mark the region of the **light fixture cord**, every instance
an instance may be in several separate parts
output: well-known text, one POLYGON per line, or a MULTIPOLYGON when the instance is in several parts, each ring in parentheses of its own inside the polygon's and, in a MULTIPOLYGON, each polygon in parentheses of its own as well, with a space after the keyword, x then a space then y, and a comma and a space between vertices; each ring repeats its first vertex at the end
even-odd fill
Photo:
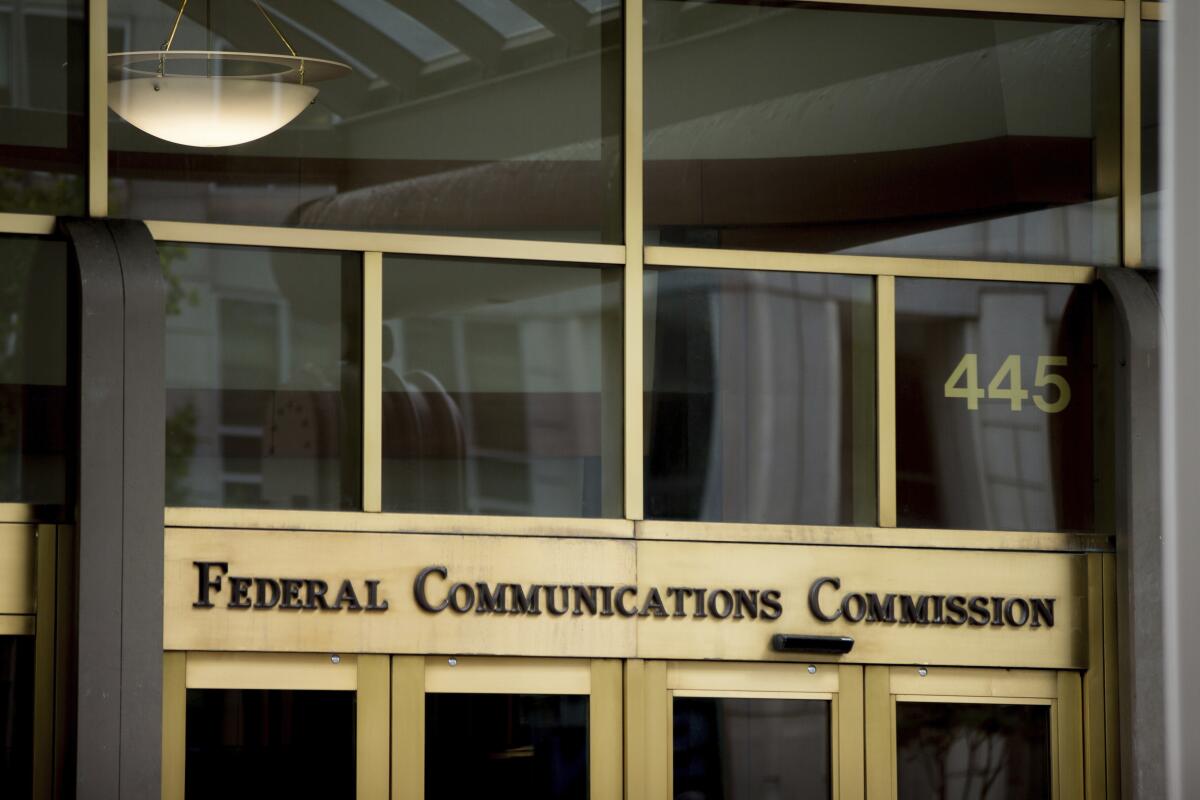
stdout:
MULTIPOLYGON (((294 49, 288 40, 276 25, 271 17, 258 0, 251 0, 258 9, 270 27, 280 39, 293 57, 298 57, 294 49)), ((301 84, 303 85, 305 74, 304 62, 301 58, 299 74, 301 84)))
POLYGON ((158 76, 163 78, 165 71, 165 53, 172 45, 177 32, 185 9, 187 5, 188 0, 182 0, 182 1, 167 39, 163 44, 159 55, 158 66, 158 76))

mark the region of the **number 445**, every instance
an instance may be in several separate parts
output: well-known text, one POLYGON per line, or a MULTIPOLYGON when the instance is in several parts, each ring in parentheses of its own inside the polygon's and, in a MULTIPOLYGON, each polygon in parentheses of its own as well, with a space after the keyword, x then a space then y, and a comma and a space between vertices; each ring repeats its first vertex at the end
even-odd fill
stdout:
MULTIPOLYGON (((979 410, 979 399, 1008 399, 1012 411, 1021 411, 1024 402, 1030 398, 1030 392, 1022 386, 1020 355, 1008 355, 989 383, 986 392, 979 387, 978 370, 978 354, 966 353, 944 384, 944 397, 966 399, 968 410, 979 410)), ((1038 409, 1047 413, 1058 413, 1067 408, 1071 398, 1070 386, 1064 376, 1048 371, 1053 367, 1067 367, 1067 356, 1044 356, 1038 356, 1034 384, 1035 388, 1054 387, 1056 398, 1050 402, 1045 395, 1035 395, 1032 399, 1038 409)))

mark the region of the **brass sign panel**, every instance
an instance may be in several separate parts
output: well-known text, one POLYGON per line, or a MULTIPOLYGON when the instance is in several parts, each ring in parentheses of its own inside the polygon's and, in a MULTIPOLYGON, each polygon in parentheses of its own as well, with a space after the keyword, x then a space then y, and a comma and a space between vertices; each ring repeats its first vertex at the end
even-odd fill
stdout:
POLYGON ((771 645, 779 633, 795 643, 836 636, 854 640, 847 662, 1046 668, 1086 667, 1086 557, 1062 554, 582 539, 395 534, 167 530, 164 646, 168 649, 368 653, 424 653, 755 661, 830 660, 801 651, 780 652, 771 645))

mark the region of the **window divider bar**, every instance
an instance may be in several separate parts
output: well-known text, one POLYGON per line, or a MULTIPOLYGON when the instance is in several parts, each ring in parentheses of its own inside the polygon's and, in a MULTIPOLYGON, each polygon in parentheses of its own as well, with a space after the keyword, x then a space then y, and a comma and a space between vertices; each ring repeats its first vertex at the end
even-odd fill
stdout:
POLYGON ((363 367, 362 378, 362 507, 364 512, 380 512, 382 508, 382 324, 382 253, 375 251, 363 253, 362 342, 363 367))
POLYGON ((880 275, 876 280, 877 338, 877 391, 878 437, 877 475, 878 479, 878 518, 880 527, 893 528, 897 526, 896 421, 895 402, 895 280, 893 276, 880 275))
POLYGON ((1119 19, 1125 15, 1124 0, 836 0, 832 3, 821 0, 800 0, 824 5, 847 6, 871 6, 910 10, 954 11, 1045 16, 1102 18, 1119 19))
POLYGON ((88 0, 87 9, 88 73, 88 94, 87 103, 88 125, 87 202, 88 215, 92 217, 106 217, 108 213, 108 91, 107 68, 108 33, 108 0, 88 0))
POLYGON ((624 502, 626 519, 637 520, 644 519, 643 468, 644 416, 643 411, 643 142, 643 0, 626 0, 624 7, 625 50, 624 169, 624 218, 625 262, 623 288, 624 372, 624 502))
POLYGON ((1122 57, 1122 178, 1121 185, 1122 207, 1122 233, 1123 265, 1129 267, 1142 267, 1142 216, 1141 199, 1142 191, 1141 158, 1142 101, 1141 96, 1141 31, 1142 3, 1138 0, 1127 0, 1122 27, 1123 36, 1122 57))

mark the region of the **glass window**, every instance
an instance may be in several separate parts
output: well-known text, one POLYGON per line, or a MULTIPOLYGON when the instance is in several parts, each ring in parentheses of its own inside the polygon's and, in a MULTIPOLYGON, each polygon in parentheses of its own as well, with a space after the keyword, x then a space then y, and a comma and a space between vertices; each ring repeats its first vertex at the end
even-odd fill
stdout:
POLYGON ((167 281, 166 350, 166 492, 168 505, 333 509, 361 508, 361 256, 342 253, 161 243, 159 251, 167 281))
POLYGON ((6 797, 19 798, 32 797, 32 769, 34 670, 34 636, 1 636, 0 641, 0 784, 6 797))
POLYGON ((898 513, 900 526, 1029 531, 1092 531, 1095 527, 1095 501, 1109 492, 1097 490, 1093 404, 1093 293, 1090 287, 1000 282, 896 279, 896 401, 898 513))
MULTIPOLYGON (((212 148, 179 145, 151 136, 110 112, 110 211, 115 216, 259 225, 454 234, 590 242, 622 241, 622 35, 620 14, 599 17, 569 0, 450 0, 398 4, 384 0, 277 0, 263 6, 298 54, 347 64, 350 74, 310 84, 319 91, 311 104, 281 130, 246 144, 212 148)), ((239 0, 204 0, 188 3, 172 49, 286 53, 286 47, 253 4, 239 0)), ((157 50, 165 41, 180 3, 110 0, 111 51, 157 50)))
POLYGON ((673 698, 673 797, 677 800, 764 800, 768 798, 830 798, 832 794, 830 739, 830 702, 819 700, 785 699, 742 699, 683 697, 673 698))
POLYGON ((85 211, 85 183, 87 148, 86 35, 83 0, 42 0, 0 4, 0 212, 82 215, 85 211))
POLYGON ((621 359, 620 270, 562 265, 387 256, 383 276, 383 504, 384 510, 546 516, 621 516, 621 359))
POLYGON ((425 767, 425 800, 454 800, 489 797, 502 798, 530 797, 540 800, 585 800, 589 795, 588 730, 588 696, 483 694, 426 694, 425 767))
POLYGON ((697 3, 678 0, 648 0, 645 42, 645 208, 648 244, 1011 261, 1115 265, 1118 261, 1120 142, 1120 22, 842 10, 743 0, 697 3))
POLYGON ((1147 266, 1156 267, 1161 266, 1161 178, 1159 170, 1161 138, 1160 119, 1160 23, 1142 20, 1141 124, 1141 167, 1143 263, 1147 266))
POLYGON ((896 707, 898 800, 922 800, 953 797, 965 800, 983 800, 990 798, 1042 799, 1051 797, 1050 742, 1050 715, 1048 706, 951 703, 897 702, 896 707))
POLYGON ((646 392, 646 513, 653 518, 730 522, 871 525, 876 522, 875 333, 872 279, 866 277, 734 270, 666 269, 646 271, 644 367, 646 392))
POLYGON ((230 796, 263 797, 352 798, 356 790, 356 696, 350 691, 188 689, 187 694, 186 729, 185 796, 198 800, 230 796))
POLYGON ((74 448, 69 431, 69 401, 67 389, 67 248, 65 243, 30 237, 0 236, 0 502, 62 505, 66 499, 66 453, 74 448))

